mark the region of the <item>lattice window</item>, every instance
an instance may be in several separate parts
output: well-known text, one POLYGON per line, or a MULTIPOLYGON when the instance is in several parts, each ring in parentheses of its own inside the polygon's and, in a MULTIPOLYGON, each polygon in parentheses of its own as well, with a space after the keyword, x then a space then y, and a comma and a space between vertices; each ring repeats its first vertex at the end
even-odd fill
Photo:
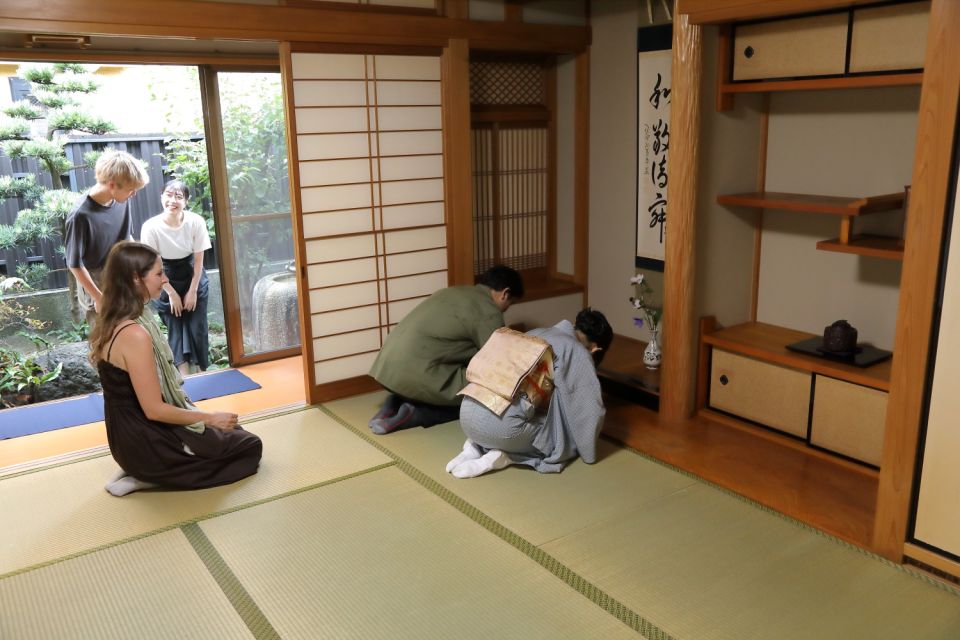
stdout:
POLYGON ((541 105, 546 103, 545 78, 541 63, 490 61, 475 61, 470 63, 470 82, 471 104, 478 105, 541 105))
POLYGON ((474 183, 473 219, 474 223, 474 272, 478 275, 494 264, 504 264, 518 270, 542 269, 547 266, 549 164, 548 149, 548 130, 545 125, 508 127, 495 123, 487 127, 472 129, 472 144, 474 183))

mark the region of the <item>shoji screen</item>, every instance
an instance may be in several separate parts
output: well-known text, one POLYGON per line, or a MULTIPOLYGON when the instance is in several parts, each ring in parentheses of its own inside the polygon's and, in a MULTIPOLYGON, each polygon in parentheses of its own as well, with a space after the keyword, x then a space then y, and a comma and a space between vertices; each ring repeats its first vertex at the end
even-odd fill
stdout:
MULTIPOLYGON (((441 124, 439 57, 311 53, 291 53, 293 123, 298 164, 300 224, 304 248, 306 308, 310 314, 308 350, 314 385, 320 387, 366 375, 390 328, 426 296, 448 285, 441 124)), ((314 400, 330 395, 319 393, 314 400)))

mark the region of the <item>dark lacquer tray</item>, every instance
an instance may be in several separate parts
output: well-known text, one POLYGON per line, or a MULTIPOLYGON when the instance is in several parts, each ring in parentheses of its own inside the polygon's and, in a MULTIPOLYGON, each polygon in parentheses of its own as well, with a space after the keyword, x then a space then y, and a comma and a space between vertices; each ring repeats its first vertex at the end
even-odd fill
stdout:
POLYGON ((786 345, 786 349, 859 367, 867 367, 892 357, 892 351, 883 350, 866 344, 859 344, 852 352, 831 352, 822 348, 823 339, 821 335, 786 345))

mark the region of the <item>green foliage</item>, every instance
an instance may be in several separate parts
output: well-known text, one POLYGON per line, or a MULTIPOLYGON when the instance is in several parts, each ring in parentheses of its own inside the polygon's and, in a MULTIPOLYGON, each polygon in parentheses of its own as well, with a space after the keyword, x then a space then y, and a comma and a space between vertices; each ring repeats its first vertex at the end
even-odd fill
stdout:
POLYGON ((3 110, 6 115, 11 118, 27 120, 35 120, 43 118, 44 115, 40 108, 32 104, 29 101, 24 100, 14 103, 16 104, 3 110))
POLYGON ((42 263, 36 263, 32 264, 20 264, 17 268, 17 275, 26 282, 31 289, 37 290, 46 288, 46 282, 50 271, 46 264, 42 263))
POLYGON ((49 89, 54 92, 59 94, 84 93, 91 93, 96 92, 99 88, 98 83, 92 80, 65 79, 53 84, 49 85, 49 89))
POLYGON ((37 183, 35 175, 27 175, 22 177, 4 176, 0 176, 0 200, 17 197, 21 197, 28 202, 33 202, 39 199, 45 191, 45 187, 37 183))
POLYGON ((19 245, 23 246, 30 245, 40 239, 48 238, 60 232, 63 221, 73 206, 76 194, 68 190, 49 190, 42 193, 32 208, 21 209, 13 225, 6 225, 0 226, 0 248, 7 249, 12 249, 19 245))
POLYGON ((229 357, 225 336, 221 335, 211 335, 209 342, 209 369, 213 370, 226 368, 230 366, 229 357))
POLYGON ((39 104, 51 110, 58 109, 73 103, 69 96, 40 89, 34 89, 33 96, 39 104))
POLYGON ((37 350, 46 350, 53 344, 45 338, 35 333, 21 330, 16 333, 16 335, 23 337, 30 341, 34 345, 37 350))
POLYGON ((52 85, 56 71, 52 65, 44 65, 42 66, 22 66, 19 71, 24 79, 32 83, 40 85, 52 85))
POLYGON ((50 331, 48 335, 62 342, 67 343, 81 342, 88 339, 91 329, 88 323, 84 320, 79 322, 72 322, 69 328, 50 331))
POLYGON ((165 158, 169 170, 173 176, 187 184, 190 189, 191 196, 186 208, 201 215, 206 219, 208 228, 212 231, 212 212, 209 205, 212 201, 211 190, 207 160, 206 146, 203 140, 196 141, 186 137, 165 139, 165 158))
POLYGON ((53 114, 48 118, 48 128, 53 131, 69 131, 74 130, 87 132, 96 135, 102 135, 116 130, 116 128, 112 123, 101 118, 73 110, 75 111, 60 111, 53 114))
MULTIPOLYGON (((0 349, 0 392, 7 394, 32 394, 36 388, 59 377, 64 363, 58 363, 53 371, 45 371, 34 359, 7 349, 0 349)), ((16 404, 16 401, 3 400, 6 405, 16 404)))
POLYGON ((0 125, 0 140, 24 140, 30 137, 30 126, 29 122, 21 118, 14 117, 0 125))
POLYGON ((56 73, 67 73, 82 74, 86 73, 86 69, 80 63, 63 62, 53 63, 53 68, 56 73))
POLYGON ((11 158, 35 157, 45 163, 48 171, 57 176, 71 169, 72 165, 67 158, 63 149, 64 140, 60 139, 51 140, 43 138, 36 138, 28 140, 7 140, 3 146, 4 152, 11 158))
POLYGON ((37 312, 35 308, 21 302, 15 296, 31 289, 22 278, 10 277, 0 277, 0 326, 9 327, 16 327, 39 331, 44 329, 48 323, 31 317, 37 312))

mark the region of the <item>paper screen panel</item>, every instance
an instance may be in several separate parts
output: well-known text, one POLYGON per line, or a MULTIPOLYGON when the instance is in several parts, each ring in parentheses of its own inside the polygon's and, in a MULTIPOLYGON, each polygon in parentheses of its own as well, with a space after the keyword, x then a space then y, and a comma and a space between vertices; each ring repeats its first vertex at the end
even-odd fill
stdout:
POLYGON ((428 296, 403 300, 392 301, 386 305, 390 323, 395 324, 399 322, 428 296))
POLYGON ((301 190, 302 211, 305 213, 370 207, 373 203, 374 196, 368 184, 360 184, 338 185, 305 188, 301 190))
POLYGON ((428 295, 446 286, 447 280, 447 272, 441 272, 394 278, 388 278, 389 299, 403 299, 428 295))
POLYGON ((375 88, 376 94, 376 101, 379 106, 398 105, 436 106, 441 104, 440 89, 440 82, 428 82, 411 81, 407 82, 391 81, 378 81, 375 88))
POLYGON ((365 61, 363 55, 353 54, 299 53, 293 53, 291 57, 293 77, 297 79, 303 78, 322 79, 365 79, 365 61))
POLYGON ((367 107, 355 106, 353 107, 328 107, 296 108, 295 113, 297 132, 301 134, 314 133, 360 132, 369 130, 367 107))
POLYGON ((442 154, 431 155, 400 157, 386 157, 379 160, 381 179, 385 181, 424 178, 443 178, 442 154))
POLYGON ((378 55, 373 57, 376 70, 376 76, 378 80, 431 80, 438 81, 442 78, 439 58, 423 56, 404 56, 378 55))
POLYGON ((372 352, 314 363, 315 382, 319 385, 368 374, 378 352, 372 352))
POLYGON ((336 159, 345 158, 365 158, 376 154, 375 139, 366 133, 354 133, 352 134, 310 134, 297 136, 298 152, 300 161, 336 159))
POLYGON ((367 306, 328 312, 311 314, 311 326, 313 337, 319 337, 342 333, 358 329, 377 328, 380 324, 380 313, 376 304, 367 306))
POLYGON ((382 208, 383 224, 383 229, 394 229, 406 227, 433 225, 440 225, 444 223, 444 206, 442 202, 430 202, 395 206, 386 206, 382 208))
POLYGON ((308 263, 329 262, 374 256, 376 252, 374 248, 374 239, 371 235, 347 236, 346 237, 326 238, 311 240, 306 243, 306 255, 308 263))
POLYGON ((428 251, 391 255, 386 258, 387 272, 392 276, 402 276, 443 270, 447 270, 447 249, 436 249, 428 251))
POLYGON ((446 246, 446 229, 442 226, 437 227, 385 232, 386 254, 432 249, 446 246))
POLYGON ((311 288, 325 287, 378 280, 377 258, 363 258, 365 259, 328 263, 308 266, 308 283, 311 288))
POLYGON ((354 80, 297 80, 293 86, 296 107, 329 106, 362 106, 366 104, 366 82, 354 80))
POLYGON ((320 186, 358 183, 364 183, 369 191, 369 183, 372 177, 371 162, 365 158, 352 159, 328 160, 323 161, 301 162, 299 168, 301 188, 320 186))
POLYGON ((438 130, 436 131, 399 132, 382 132, 378 135, 380 155, 387 156, 418 155, 425 154, 442 154, 442 133, 438 130))
POLYGON ((381 184, 381 192, 382 204, 385 206, 409 203, 439 201, 443 201, 443 179, 430 179, 428 180, 411 180, 385 183, 381 184))
POLYGON ((309 292, 310 309, 318 313, 374 304, 378 301, 378 288, 375 282, 364 283, 319 289, 314 289, 309 292))
POLYGON ((380 349, 380 333, 379 328, 375 328, 326 337, 315 338, 313 342, 315 360, 319 361, 346 356, 380 349))
POLYGON ((372 231, 374 222, 371 208, 347 211, 340 211, 309 214, 303 215, 303 236, 308 239, 315 238, 319 236, 348 234, 372 231))
POLYGON ((404 130, 417 130, 440 129, 442 124, 441 110, 439 106, 397 106, 395 107, 378 107, 377 112, 377 123, 379 131, 404 130))

